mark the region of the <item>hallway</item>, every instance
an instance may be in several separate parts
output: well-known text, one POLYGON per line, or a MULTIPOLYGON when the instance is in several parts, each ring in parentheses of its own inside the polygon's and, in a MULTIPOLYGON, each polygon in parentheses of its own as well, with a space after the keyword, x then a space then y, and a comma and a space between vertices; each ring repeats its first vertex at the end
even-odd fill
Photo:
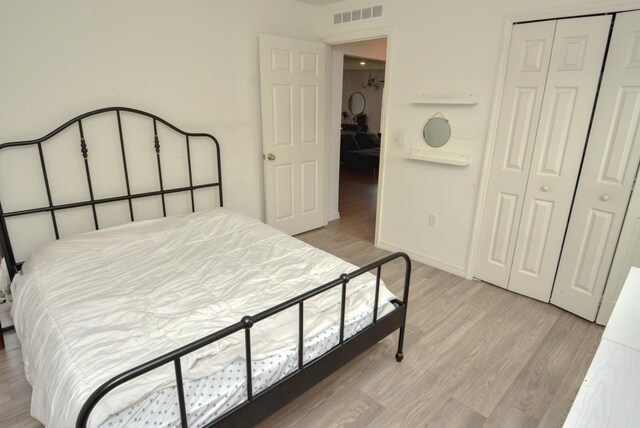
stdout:
POLYGON ((362 172, 341 168, 340 174, 339 201, 339 207, 340 219, 329 222, 327 228, 331 229, 349 236, 367 241, 373 243, 375 235, 376 212, 377 198, 378 176, 370 172, 362 172))

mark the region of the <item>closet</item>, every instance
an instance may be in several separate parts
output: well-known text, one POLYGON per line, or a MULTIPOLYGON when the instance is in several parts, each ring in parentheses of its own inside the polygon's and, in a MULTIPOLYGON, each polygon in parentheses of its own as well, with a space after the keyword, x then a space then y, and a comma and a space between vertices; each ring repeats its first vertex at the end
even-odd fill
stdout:
POLYGON ((485 281, 534 298, 555 304, 588 319, 595 319, 609 273, 640 160, 640 15, 640 11, 617 14, 545 21, 514 25, 493 156, 481 227, 475 276, 485 281))

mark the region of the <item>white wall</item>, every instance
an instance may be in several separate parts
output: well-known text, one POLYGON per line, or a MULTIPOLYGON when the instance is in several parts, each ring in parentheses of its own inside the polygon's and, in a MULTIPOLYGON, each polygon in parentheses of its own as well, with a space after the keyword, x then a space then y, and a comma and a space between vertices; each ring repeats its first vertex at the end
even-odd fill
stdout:
POLYGON ((314 23, 318 8, 290 0, 191 0, 187 2, 170 0, 126 0, 92 1, 86 0, 34 1, 0 0, 0 56, 2 63, 0 83, 0 142, 40 137, 74 116, 96 108, 117 105, 139 108, 158 115, 187 131, 212 133, 221 141, 225 205, 259 218, 263 216, 263 192, 258 47, 258 33, 267 33, 314 40, 319 32, 314 23))
MULTIPOLYGON (((317 17, 323 39, 344 42, 350 38, 364 38, 390 31, 385 87, 387 108, 386 131, 380 190, 382 201, 377 239, 380 246, 405 250, 417 259, 461 275, 465 275, 472 236, 472 231, 499 59, 505 15, 559 7, 596 5, 603 6, 608 2, 597 3, 574 0, 489 0, 480 2, 465 0, 440 1, 430 0, 397 0, 384 2, 384 17, 376 20, 334 26, 330 25, 331 12, 367 4, 357 0, 348 0, 337 5, 327 5, 317 17), (413 148, 427 148, 420 134, 426 120, 440 111, 451 121, 452 139, 442 150, 468 153, 473 157, 471 166, 461 167, 433 164, 405 159, 406 152, 413 148), (475 106, 417 105, 409 103, 416 94, 429 93, 480 93, 480 103, 475 106), (431 211, 439 215, 439 227, 428 227, 428 216, 431 211), (407 147, 400 146, 394 141, 402 131, 408 135, 407 147)), ((615 2, 628 5, 632 2, 615 2)))
POLYGON ((380 244, 389 248, 401 248, 424 261, 457 273, 465 272, 497 69, 504 14, 572 5, 605 4, 574 0, 497 0, 475 1, 396 0, 384 2, 385 18, 331 27, 331 11, 366 4, 360 0, 350 0, 320 8, 288 0, 191 0, 185 3, 172 0, 103 1, 61 0, 57 2, 0 0, 0 56, 3 66, 0 72, 0 141, 36 138, 69 118, 92 109, 112 105, 126 105, 154 112, 186 130, 211 132, 222 141, 226 205, 260 218, 263 212, 258 50, 257 34, 266 33, 310 39, 388 26, 391 30, 385 88, 387 95, 386 139, 380 188, 383 201, 378 238, 380 244), (425 147, 420 134, 426 120, 440 110, 452 124, 452 141, 443 149, 469 153, 473 159, 472 166, 461 168, 406 160, 407 149, 425 147), (411 97, 422 92, 479 92, 480 104, 474 107, 411 105, 411 97), (402 130, 408 133, 408 147, 402 147, 392 142, 402 130), (439 227, 427 227, 428 212, 439 213, 439 227))

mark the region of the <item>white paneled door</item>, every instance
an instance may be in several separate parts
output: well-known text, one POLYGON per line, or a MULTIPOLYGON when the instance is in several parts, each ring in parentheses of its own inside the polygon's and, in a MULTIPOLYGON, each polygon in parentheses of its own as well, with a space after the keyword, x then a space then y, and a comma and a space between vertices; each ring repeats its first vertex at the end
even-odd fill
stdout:
POLYGON ((588 134, 611 24, 611 16, 590 17, 560 20, 557 24, 545 91, 523 206, 509 282, 509 290, 548 302, 550 298, 565 233, 588 134))
POLYGON ((516 25, 513 29, 493 160, 481 230, 475 276, 488 282, 540 300, 549 300, 590 123, 611 22, 610 15, 516 25))
POLYGON ((321 43, 260 34, 260 71, 266 219, 267 223, 289 234, 296 234, 325 225, 324 192, 324 165, 325 143, 324 139, 325 73, 325 63, 327 55, 327 46, 321 43))
POLYGON ((543 22, 514 26, 512 34, 495 147, 484 213, 475 272, 476 277, 504 288, 508 286, 516 238, 536 135, 555 31, 556 21, 543 22))
POLYGON ((634 190, 629 204, 611 268, 607 281, 601 305, 596 320, 598 324, 606 325, 610 317, 631 267, 640 267, 640 191, 634 190))
MULTIPOLYGON (((640 160, 640 11, 617 14, 601 88, 570 220, 551 302, 589 320, 595 319, 614 255, 640 160)), ((621 247, 629 237, 623 234, 621 238, 621 247)), ((627 233, 634 234, 631 224, 627 233)), ((622 281, 628 272, 622 272, 622 281)))

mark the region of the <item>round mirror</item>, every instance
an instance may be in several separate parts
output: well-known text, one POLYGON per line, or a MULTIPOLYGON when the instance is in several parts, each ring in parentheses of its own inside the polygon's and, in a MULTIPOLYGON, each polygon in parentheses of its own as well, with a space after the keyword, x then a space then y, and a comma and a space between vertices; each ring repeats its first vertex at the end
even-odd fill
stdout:
POLYGON ((362 93, 356 92, 350 96, 348 103, 349 111, 354 115, 359 115, 363 113, 366 105, 365 99, 362 93))
POLYGON ((425 125, 423 131, 423 138, 428 145, 432 147, 440 147, 447 143, 451 134, 451 129, 447 120, 440 117, 434 117, 429 119, 425 125))

